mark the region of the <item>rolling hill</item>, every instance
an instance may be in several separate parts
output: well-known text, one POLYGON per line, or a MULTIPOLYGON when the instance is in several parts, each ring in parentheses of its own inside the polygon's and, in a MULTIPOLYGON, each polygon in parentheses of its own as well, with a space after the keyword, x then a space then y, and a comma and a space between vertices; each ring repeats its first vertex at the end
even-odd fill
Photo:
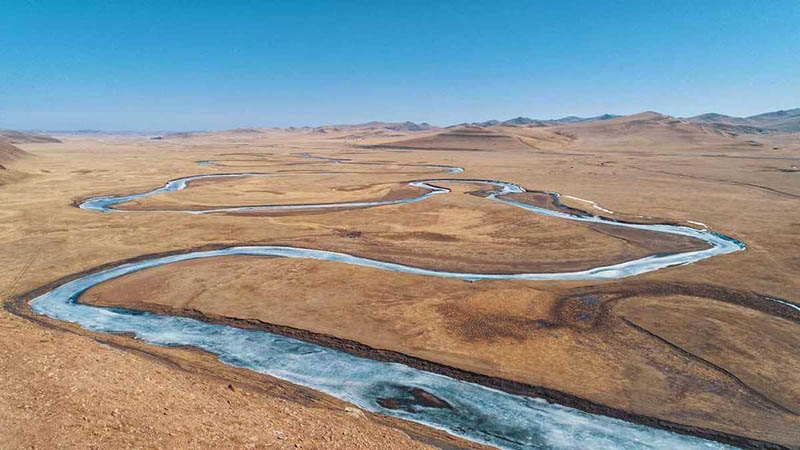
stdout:
POLYGON ((474 151, 525 150, 531 147, 515 136, 477 126, 466 126, 449 129, 441 133, 408 139, 398 140, 364 146, 362 147, 371 148, 403 149, 416 150, 474 151))
POLYGON ((716 113, 707 113, 685 119, 693 123, 715 125, 743 127, 747 127, 751 132, 762 133, 789 133, 800 132, 800 108, 770 112, 746 117, 737 117, 716 113))
POLYGON ((27 156, 29 154, 10 143, 0 140, 0 163, 7 162, 27 156))
POLYGON ((0 130, 0 141, 4 141, 13 144, 40 143, 60 143, 60 140, 52 137, 36 133, 24 132, 9 130, 0 130))
POLYGON ((7 164, 14 161, 30 155, 30 154, 7 142, 0 140, 0 186, 2 186, 21 179, 25 177, 25 173, 8 168, 7 164))

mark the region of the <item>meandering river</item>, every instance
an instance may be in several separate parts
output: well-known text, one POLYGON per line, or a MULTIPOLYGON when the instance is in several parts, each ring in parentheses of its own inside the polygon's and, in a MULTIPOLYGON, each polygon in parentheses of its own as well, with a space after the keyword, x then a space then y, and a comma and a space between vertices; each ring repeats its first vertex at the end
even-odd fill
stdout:
MULTIPOLYGON (((328 251, 284 246, 239 246, 209 251, 199 251, 153 258, 98 271, 61 285, 31 300, 32 311, 57 319, 72 322, 92 331, 112 333, 130 333, 147 342, 160 345, 190 345, 215 354, 226 364, 246 368, 316 389, 372 411, 422 423, 471 440, 511 449, 535 448, 552 449, 729 448, 723 444, 590 413, 529 397, 511 394, 394 363, 380 362, 299 340, 261 331, 207 323, 193 319, 82 304, 78 299, 89 288, 136 271, 181 261, 230 255, 250 255, 322 260, 419 275, 475 280, 590 280, 628 277, 676 265, 688 264, 714 256, 743 250, 746 246, 737 240, 712 231, 677 225, 627 223, 589 214, 572 213, 539 207, 513 200, 509 194, 527 192, 515 183, 490 180, 438 178, 408 183, 426 191, 418 196, 394 200, 292 205, 243 206, 190 211, 174 210, 161 212, 204 214, 250 211, 290 210, 389 206, 420 201, 450 192, 444 185, 455 183, 480 183, 494 186, 485 199, 564 220, 596 223, 687 236, 704 241, 709 246, 701 250, 655 255, 586 270, 556 273, 524 273, 498 274, 442 271, 328 251), (376 401, 381 398, 412 399, 415 387, 446 401, 452 407, 438 407, 410 402, 406 407, 388 409, 376 401)), ((95 197, 79 203, 80 208, 93 211, 123 213, 114 206, 136 199, 184 189, 193 181, 211 178, 269 177, 275 174, 241 173, 199 175, 172 180, 160 188, 132 195, 95 197)), ((444 166, 426 166, 456 172, 461 169, 444 166)))

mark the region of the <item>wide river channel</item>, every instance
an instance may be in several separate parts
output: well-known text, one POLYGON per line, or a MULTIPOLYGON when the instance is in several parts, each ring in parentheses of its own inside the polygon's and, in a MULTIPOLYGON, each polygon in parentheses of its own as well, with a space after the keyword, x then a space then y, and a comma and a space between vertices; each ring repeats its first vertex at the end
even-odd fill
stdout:
MULTIPOLYGON (((231 255, 267 256, 330 261, 404 273, 469 280, 594 280, 624 278, 676 265, 688 264, 714 256, 743 250, 746 246, 737 240, 709 230, 676 225, 626 223, 590 214, 571 213, 534 206, 507 198, 509 194, 526 192, 520 185, 500 181, 444 178, 409 182, 425 192, 416 197, 385 201, 288 205, 247 206, 188 211, 178 210, 161 212, 200 214, 252 211, 369 207, 404 204, 423 200, 450 192, 444 185, 465 182, 491 185, 495 188, 484 198, 540 214, 571 221, 590 222, 693 237, 708 244, 707 248, 683 253, 661 254, 580 271, 557 273, 520 273, 502 274, 441 271, 327 251, 283 246, 239 246, 209 251, 199 251, 153 258, 98 271, 61 285, 30 301, 33 312, 75 323, 91 331, 110 333, 131 333, 147 343, 169 346, 193 346, 217 355, 223 363, 253 370, 321 391, 371 411, 422 423, 474 441, 510 449, 625 449, 730 448, 724 444, 585 412, 534 398, 512 394, 398 364, 377 361, 295 339, 261 331, 207 323, 194 319, 82 304, 78 299, 89 288, 137 271, 182 261, 231 255), (391 409, 380 406, 376 398, 413 399, 413 388, 420 388, 447 402, 452 408, 431 407, 409 403, 410 407, 391 409)), ((184 189, 193 181, 207 178, 268 177, 274 175, 261 173, 199 175, 171 181, 161 188, 135 195, 98 197, 82 201, 80 208, 99 212, 130 213, 113 206, 143 197, 184 189)))

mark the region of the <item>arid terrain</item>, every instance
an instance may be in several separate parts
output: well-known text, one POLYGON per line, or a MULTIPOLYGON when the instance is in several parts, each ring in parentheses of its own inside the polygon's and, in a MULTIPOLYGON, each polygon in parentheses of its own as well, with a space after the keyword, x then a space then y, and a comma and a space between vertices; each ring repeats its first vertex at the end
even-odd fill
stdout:
POLYGON ((63 135, 56 139, 21 133, 0 133, 0 294, 6 307, 0 314, 0 421, 7 446, 14 448, 155 448, 159 447, 296 448, 476 448, 480 445, 415 423, 364 411, 346 402, 285 381, 226 365, 196 348, 152 346, 129 336, 97 333, 33 313, 27 302, 46 290, 99 267, 154 254, 243 245, 276 245, 333 251, 432 270, 494 274, 572 272, 655 255, 703 250, 707 245, 690 237, 549 217, 491 200, 488 179, 510 182, 529 190, 505 198, 554 210, 584 212, 622 221, 649 224, 668 223, 716 231, 745 243, 747 250, 621 279, 580 281, 464 280, 395 272, 328 261, 248 256, 228 256, 179 262, 135 272, 88 289, 80 302, 198 318, 205 321, 266 330, 377 359, 401 363, 610 416, 748 447, 800 448, 800 274, 800 133, 751 129, 753 124, 680 119, 651 112, 579 122, 466 124, 450 128, 385 123, 289 129, 252 129, 159 135, 63 135), (142 193, 194 174, 260 174, 191 181, 186 188, 114 205, 115 213, 77 208, 90 197, 142 193), (422 195, 427 191, 408 182, 423 180, 451 191, 412 203, 371 206, 362 202, 388 202, 422 195), (353 206, 199 213, 203 210, 268 205, 327 205, 343 202, 353 206))

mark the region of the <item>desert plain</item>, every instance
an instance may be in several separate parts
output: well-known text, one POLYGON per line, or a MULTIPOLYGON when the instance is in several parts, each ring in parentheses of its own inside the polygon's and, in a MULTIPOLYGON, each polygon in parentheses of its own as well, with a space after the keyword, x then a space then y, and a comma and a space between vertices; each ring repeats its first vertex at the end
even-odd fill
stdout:
POLYGON ((768 133, 692 122, 651 112, 596 121, 543 126, 508 123, 418 129, 380 124, 288 129, 252 129, 159 135, 71 134, 54 138, 8 133, 0 144, 0 291, 5 307, 0 314, 0 420, 6 444, 14 448, 228 447, 233 448, 474 448, 480 445, 419 424, 364 411, 336 398, 249 370, 231 367, 194 348, 153 346, 128 336, 97 333, 34 313, 27 301, 50 288, 96 268, 150 255, 245 245, 274 245, 333 251, 433 270, 497 274, 579 271, 655 255, 703 250, 704 242, 687 237, 549 217, 490 200, 487 179, 515 183, 529 191, 507 197, 523 203, 637 223, 665 223, 712 230, 744 242, 746 250, 620 279, 571 281, 463 280, 395 272, 326 261, 237 256, 185 261, 138 271, 91 288, 80 297, 84 303, 192 317, 211 322, 266 330, 368 357, 405 364, 538 397, 587 411, 745 447, 800 448, 800 237, 800 134, 768 133), (260 176, 209 178, 190 182, 186 188, 121 203, 108 213, 78 208, 87 198, 148 192, 172 180, 200 174, 256 174, 260 176), (365 206, 360 202, 387 202, 421 195, 426 191, 408 183, 423 180, 451 191, 412 203, 365 206), (355 206, 190 213, 238 206, 332 204, 346 202, 355 206))

